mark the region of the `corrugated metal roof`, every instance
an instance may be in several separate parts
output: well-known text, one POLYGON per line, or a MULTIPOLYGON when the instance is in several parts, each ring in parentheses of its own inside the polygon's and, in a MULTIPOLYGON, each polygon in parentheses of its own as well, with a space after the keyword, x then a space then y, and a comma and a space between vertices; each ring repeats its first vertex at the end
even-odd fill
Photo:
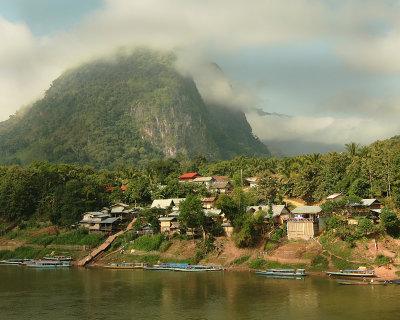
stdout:
POLYGON ((230 182, 228 181, 216 181, 218 182, 214 182, 212 185, 213 188, 221 189, 226 188, 229 184, 230 186, 230 182))
POLYGON ((209 182, 215 180, 213 177, 198 177, 194 179, 193 182, 209 182))
POLYGON ((162 217, 157 220, 162 221, 171 221, 177 218, 175 217, 162 217))
POLYGON ((173 201, 172 199, 157 199, 155 200, 154 200, 151 206, 151 208, 157 208, 166 209, 175 203, 173 201))
POLYGON ((316 214, 322 212, 322 211, 321 207, 317 206, 301 206, 297 207, 293 210, 292 211, 293 214, 316 214))
POLYGON ((361 205, 365 206, 369 206, 373 204, 374 202, 378 202, 377 199, 362 199, 360 202, 361 205))
POLYGON ((118 218, 109 218, 102 221, 98 222, 95 223, 104 224, 111 224, 117 221, 118 220, 120 219, 118 218))

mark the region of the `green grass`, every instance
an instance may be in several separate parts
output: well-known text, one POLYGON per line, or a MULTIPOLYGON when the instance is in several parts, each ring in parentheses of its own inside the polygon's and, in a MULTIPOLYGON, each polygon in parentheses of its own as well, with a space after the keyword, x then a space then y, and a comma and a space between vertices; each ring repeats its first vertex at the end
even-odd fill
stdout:
POLYGON ((400 277, 400 271, 396 271, 395 274, 400 277))
POLYGON ((123 257, 124 261, 129 262, 145 262, 151 265, 159 264, 158 263, 160 260, 161 262, 161 259, 159 255, 138 255, 124 254, 123 257))
POLYGON ((310 270, 318 271, 322 271, 328 269, 329 263, 328 259, 327 259, 321 255, 318 255, 312 259, 311 264, 310 270))
POLYGON ((233 264, 238 265, 243 263, 247 261, 249 261, 247 260, 251 257, 249 256, 243 256, 239 258, 238 258, 233 261, 233 264))
POLYGON ((324 234, 324 235, 320 237, 320 242, 324 247, 335 255, 345 260, 351 257, 352 251, 351 247, 350 246, 347 242, 339 240, 335 238, 333 232, 329 231, 324 234))
POLYGON ((89 234, 87 229, 80 228, 82 229, 77 229, 66 233, 62 233, 48 236, 36 239, 31 242, 32 244, 36 244, 40 245, 47 246, 51 244, 58 245, 85 245, 94 247, 101 243, 106 237, 106 234, 94 233, 89 234))
POLYGON ((132 245, 128 246, 127 250, 128 249, 133 249, 143 251, 159 251, 162 244, 165 239, 165 235, 161 234, 157 234, 159 235, 149 236, 144 236, 140 237, 135 240, 134 241, 132 245))
POLYGON ((313 259, 315 256, 313 253, 307 252, 302 256, 302 259, 306 260, 313 259))
POLYGON ((269 241, 265 244, 264 251, 269 252, 273 251, 274 250, 279 247, 279 244, 275 242, 271 241, 269 241))
POLYGON ((323 251, 322 254, 327 257, 330 257, 330 253, 327 251, 323 251))
POLYGON ((22 246, 17 248, 13 251, 9 250, 1 250, 0 253, 0 259, 13 259, 11 258, 20 259, 24 259, 24 258, 28 259, 41 258, 46 255, 50 254, 52 251, 52 249, 40 249, 34 248, 27 246, 22 246))
POLYGON ((333 256, 332 255, 331 260, 335 268, 340 270, 349 269, 357 269, 361 266, 366 266, 365 264, 355 263, 347 261, 343 259, 333 256))
POLYGON ((260 258, 256 258, 248 263, 248 267, 252 269, 262 269, 266 267, 267 263, 268 262, 260 258))

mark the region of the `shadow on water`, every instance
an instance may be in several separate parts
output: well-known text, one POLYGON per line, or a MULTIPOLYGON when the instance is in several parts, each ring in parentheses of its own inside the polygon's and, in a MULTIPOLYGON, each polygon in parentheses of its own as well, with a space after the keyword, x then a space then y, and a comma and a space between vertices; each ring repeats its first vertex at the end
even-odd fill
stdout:
POLYGON ((400 286, 395 285, 381 286, 340 286, 333 280, 321 278, 308 278, 304 280, 269 279, 255 274, 226 272, 186 273, 163 271, 82 269, 55 270, 43 269, 33 269, 11 266, 1 266, 0 271, 0 301, 1 319, 93 319, 288 319, 377 319, 396 318, 400 293, 400 286))

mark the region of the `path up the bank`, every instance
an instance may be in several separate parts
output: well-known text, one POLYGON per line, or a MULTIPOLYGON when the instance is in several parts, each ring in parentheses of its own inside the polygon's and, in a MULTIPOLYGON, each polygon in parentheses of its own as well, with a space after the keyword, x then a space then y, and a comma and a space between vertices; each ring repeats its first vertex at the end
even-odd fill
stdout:
POLYGON ((125 230, 122 230, 115 234, 108 237, 105 242, 100 245, 100 246, 96 248, 88 255, 78 261, 77 266, 84 266, 89 263, 98 255, 102 252, 109 248, 114 240, 119 236, 132 229, 132 224, 136 221, 136 217, 130 221, 130 222, 125 230))

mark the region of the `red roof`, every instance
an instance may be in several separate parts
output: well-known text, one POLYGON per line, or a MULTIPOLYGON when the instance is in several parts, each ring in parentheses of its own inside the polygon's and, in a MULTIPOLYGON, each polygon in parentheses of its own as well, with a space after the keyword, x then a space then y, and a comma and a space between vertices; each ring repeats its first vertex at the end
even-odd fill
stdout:
POLYGON ((199 177, 203 177, 198 173, 186 173, 184 174, 178 178, 182 179, 187 179, 199 177))

